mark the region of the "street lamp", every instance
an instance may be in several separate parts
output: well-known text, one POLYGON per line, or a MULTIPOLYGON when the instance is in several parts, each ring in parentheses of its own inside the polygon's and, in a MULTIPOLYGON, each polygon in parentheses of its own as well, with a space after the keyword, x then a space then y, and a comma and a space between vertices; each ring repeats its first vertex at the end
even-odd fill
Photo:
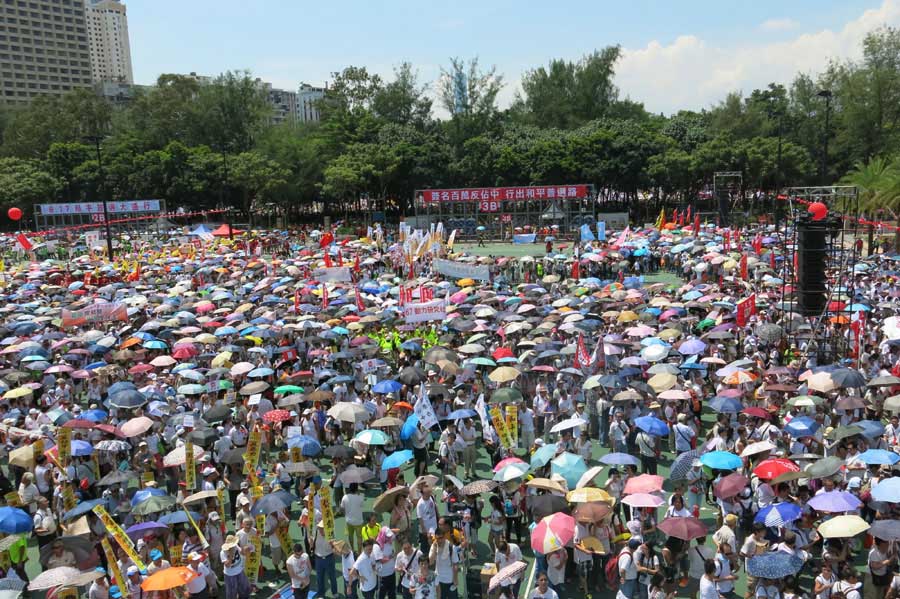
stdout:
POLYGON ((102 137, 98 135, 94 135, 85 138, 95 144, 96 153, 98 165, 98 181, 97 190, 101 197, 105 227, 108 257, 111 262, 114 256, 110 222, 106 195, 100 191, 105 178, 103 170, 101 146, 102 137))
POLYGON ((823 150, 821 160, 821 174, 820 172, 821 183, 824 185, 828 183, 827 177, 828 159, 828 148, 830 128, 830 121, 831 101, 833 94, 831 90, 824 89, 817 92, 817 96, 825 99, 825 125, 823 145, 823 150))

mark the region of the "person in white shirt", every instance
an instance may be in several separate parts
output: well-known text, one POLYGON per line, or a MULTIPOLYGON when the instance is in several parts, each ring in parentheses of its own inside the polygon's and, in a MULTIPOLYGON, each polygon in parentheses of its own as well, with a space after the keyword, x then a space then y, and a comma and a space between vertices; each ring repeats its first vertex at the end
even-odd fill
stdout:
POLYGON ((346 492, 342 498, 340 504, 341 511, 344 513, 347 526, 347 539, 353 551, 357 552, 361 550, 362 538, 361 531, 364 523, 363 510, 364 497, 360 494, 356 483, 351 483, 348 487, 346 492))
POLYGON ((429 550, 428 561, 434 564, 436 581, 440 586, 440 599, 457 599, 457 583, 459 555, 445 535, 438 535, 429 550))
POLYGON ((609 428, 609 437, 612 448, 614 452, 618 452, 627 453, 627 439, 630 429, 628 425, 624 420, 622 411, 618 410, 615 414, 614 419, 609 428))
POLYGON ((522 446, 527 449, 529 449, 533 445, 535 437, 535 431, 534 412, 531 408, 523 407, 520 404, 518 416, 519 424, 519 429, 522 441, 522 446))
POLYGON ((711 559, 704 564, 704 575, 701 577, 699 587, 699 599, 720 599, 720 595, 717 588, 717 584, 715 580, 715 575, 716 565, 711 559))
POLYGON ((191 599, 206 599, 209 595, 209 590, 207 581, 207 577, 211 575, 211 571, 204 562, 203 557, 200 553, 194 552, 190 552, 187 557, 187 568, 192 571, 200 575, 186 583, 186 587, 191 599))
POLYGON ((459 426, 459 436, 463 446, 462 454, 463 458, 464 476, 468 479, 474 477, 475 470, 476 456, 477 431, 471 418, 466 418, 459 426))
POLYGON ((394 541, 394 534, 389 527, 383 526, 373 548, 372 556, 376 566, 376 573, 379 579, 379 597, 396 597, 396 578, 395 574, 396 566, 396 557, 393 543, 394 541))
POLYGON ((549 587, 549 583, 548 576, 544 573, 540 573, 537 578, 537 587, 531 591, 527 598, 528 599, 559 599, 559 597, 555 590, 549 587))
POLYGON ((361 554, 355 562, 350 572, 350 580, 359 580, 359 587, 362 592, 364 599, 374 599, 377 582, 374 559, 372 557, 374 544, 374 540, 368 539, 362 543, 363 550, 361 554))
POLYGON ((291 586, 294 599, 306 599, 308 595, 311 572, 311 566, 309 557, 303 550, 303 546, 300 542, 293 545, 293 551, 286 563, 291 582, 291 586))
POLYGON ((416 505, 416 514, 419 521, 419 537, 420 549, 423 554, 429 551, 431 544, 429 540, 429 534, 434 534, 437 528, 438 518, 438 513, 437 506, 433 497, 430 485, 426 482, 420 486, 421 496, 416 505))
POLYGON ((407 593, 411 593, 411 589, 414 584, 414 579, 419 569, 419 561, 423 556, 422 552, 417 548, 414 549, 411 543, 407 541, 403 543, 401 551, 399 552, 395 561, 395 567, 396 571, 400 576, 400 586, 405 598, 407 593))
POLYGON ((686 419, 686 415, 682 413, 677 415, 677 422, 674 428, 675 443, 676 453, 680 454, 692 450, 692 441, 696 435, 695 431, 685 423, 686 419))
MULTIPOLYGON (((507 542, 504 538, 498 542, 495 554, 495 561, 498 571, 512 564, 523 560, 522 552, 518 545, 507 542)), ((503 580, 502 586, 512 588, 512 596, 518 597, 521 584, 521 576, 503 580)))
POLYGON ((717 582, 717 588, 719 593, 726 596, 734 591, 734 582, 738 577, 733 573, 737 563, 736 557, 734 550, 728 542, 724 542, 719 544, 719 549, 714 558, 715 566, 715 575, 717 582))

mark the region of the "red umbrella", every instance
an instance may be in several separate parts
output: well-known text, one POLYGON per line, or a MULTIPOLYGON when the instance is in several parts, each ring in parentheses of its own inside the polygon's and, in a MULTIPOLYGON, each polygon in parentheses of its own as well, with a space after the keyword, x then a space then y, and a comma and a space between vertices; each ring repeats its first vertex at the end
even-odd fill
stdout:
POLYGON ((84 419, 74 419, 66 422, 61 426, 66 428, 81 429, 88 429, 95 428, 95 423, 91 421, 84 419))
POLYGON ((500 347, 492 353, 492 358, 496 361, 502 358, 515 357, 512 351, 508 348, 504 347, 500 347))
POLYGON ((154 370, 155 367, 149 364, 144 363, 138 364, 132 367, 128 370, 129 374, 140 374, 149 372, 154 370))
POLYGON ((770 415, 765 409, 758 407, 749 407, 742 410, 742 413, 755 417, 759 418, 768 419, 770 415))
POLYGON ((495 465, 493 469, 494 473, 498 472, 508 465, 518 463, 526 463, 522 459, 515 457, 509 457, 502 460, 495 465))
POLYGON ((555 367, 548 365, 539 365, 532 368, 531 367, 531 371, 536 372, 542 372, 553 373, 558 371, 555 367))
POLYGON ((181 360, 188 359, 199 354, 198 350, 192 346, 182 346, 175 349, 172 353, 172 357, 181 360))
POLYGON ((270 423, 275 423, 285 421, 290 419, 291 415, 289 411, 281 409, 274 409, 276 410, 271 410, 265 413, 262 417, 263 420, 270 423))
POLYGON ((665 519, 658 524, 658 529, 662 531, 669 536, 688 541, 706 536, 708 532, 707 528, 699 519, 692 517, 671 517, 665 519))
POLYGON ((662 490, 664 478, 660 476, 648 474, 642 474, 642 475, 628 479, 623 492, 624 494, 643 493, 651 493, 662 490))
POLYGON ((772 479, 787 473, 800 471, 800 467, 795 463, 790 460, 783 458, 772 458, 763 461, 755 467, 752 473, 762 479, 772 479))
POLYGON ((724 499, 733 497, 739 493, 747 486, 749 479, 738 473, 733 473, 724 477, 715 485, 714 492, 715 496, 724 499))

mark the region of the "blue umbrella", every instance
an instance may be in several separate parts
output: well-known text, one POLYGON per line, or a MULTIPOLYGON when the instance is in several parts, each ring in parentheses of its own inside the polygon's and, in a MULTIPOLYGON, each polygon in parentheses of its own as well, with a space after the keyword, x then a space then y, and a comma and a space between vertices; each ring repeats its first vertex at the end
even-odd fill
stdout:
POLYGON ((384 380, 379 382, 372 388, 373 392, 380 394, 386 394, 400 391, 402 384, 397 381, 391 380, 384 380))
POLYGON ((743 408, 742 402, 735 398, 727 397, 717 397, 712 398, 709 402, 710 408, 719 413, 739 413, 743 408))
POLYGON ((804 563, 802 559, 796 556, 789 555, 783 552, 770 552, 761 555, 752 557, 748 559, 746 569, 748 574, 760 578, 775 580, 781 579, 795 574, 800 571, 804 563))
POLYGON ((286 490, 281 489, 263 496, 256 501, 251 510, 251 515, 269 514, 286 508, 290 508, 291 504, 300 500, 286 490))
POLYGON ((649 434, 660 437, 667 436, 669 433, 669 428, 666 422, 651 415, 635 418, 635 425, 643 431, 649 434))
POLYGON ((93 446, 89 442, 77 439, 73 439, 71 442, 71 455, 76 456, 86 456, 90 455, 93 451, 93 446))
POLYGON ((136 491, 132 497, 131 502, 132 507, 133 507, 152 496, 165 496, 166 492, 160 489, 148 487, 143 489, 136 491))
POLYGON ((742 461, 740 457, 732 453, 725 451, 714 451, 701 455, 700 462, 704 465, 710 468, 720 470, 736 470, 742 466, 742 461))
POLYGON ((863 420, 852 423, 864 429, 862 435, 869 439, 874 439, 882 436, 885 431, 885 426, 880 422, 872 420, 863 420))
POLYGON ((105 411, 97 409, 92 409, 94 410, 89 410, 82 413, 82 418, 94 422, 100 422, 104 420, 108 417, 108 413, 105 411))
POLYGON ((306 435, 298 435, 287 438, 287 445, 289 448, 300 447, 302 456, 312 457, 318 455, 323 450, 318 440, 306 435))
POLYGON ((804 416, 793 418, 783 429, 796 438, 808 437, 814 435, 820 425, 811 418, 804 416))
POLYGON ((418 416, 415 414, 410 414, 407 418, 403 425, 401 429, 400 436, 401 440, 407 440, 412 437, 415 432, 419 422, 418 416))
POLYGON ((467 418, 472 418, 477 416, 477 412, 472 409, 460 409, 452 412, 443 419, 446 420, 457 420, 467 418))
POLYGON ((274 373, 273 369, 265 367, 257 368, 249 372, 246 376, 254 378, 270 376, 274 373))
POLYGON ((136 389, 136 385, 132 382, 128 381, 120 381, 113 384, 106 390, 109 395, 113 395, 121 391, 128 390, 132 390, 136 389))
POLYGON ((892 465, 900 461, 900 455, 891 451, 879 449, 868 449, 856 458, 866 464, 892 465))
POLYGON ((532 455, 530 462, 532 468, 535 469, 545 466, 556 454, 558 447, 556 443, 545 445, 537 449, 532 455))
POLYGON ((781 527, 800 518, 802 514, 802 510, 798 505, 787 502, 771 505, 759 511, 754 518, 754 522, 765 524, 768 527, 781 527))
POLYGON ((587 466, 582 456, 568 452, 564 452, 551 461, 551 472, 559 475, 566 479, 567 484, 570 489, 576 488, 577 484, 581 477, 587 470, 587 466))
POLYGON ((872 498, 878 501, 893 503, 900 503, 900 478, 888 478, 890 479, 882 480, 871 489, 872 498))
POLYGON ((126 533, 129 537, 140 538, 144 537, 149 531, 164 529, 168 529, 168 525, 153 521, 149 521, 136 524, 131 526, 125 530, 126 533))
POLYGON ((29 532, 33 530, 33 521, 30 515, 21 509, 12 507, 5 506, 0 508, 0 532, 7 534, 16 534, 29 532))
POLYGON ((67 521, 76 518, 89 512, 97 505, 105 505, 108 501, 104 499, 93 499, 95 500, 84 501, 76 505, 76 507, 64 513, 61 520, 67 521))
POLYGON ((422 346, 418 342, 411 340, 402 343, 400 347, 405 350, 410 351, 422 351, 422 346))
POLYGON ((601 457, 600 462, 609 465, 632 465, 639 466, 640 462, 637 457, 627 454, 619 452, 612 452, 601 457))
POLYGON ((698 339, 691 339, 682 343, 678 348, 678 352, 683 355, 692 355, 701 354, 707 347, 706 343, 698 339))
MULTIPOLYGON (((184 523, 188 522, 187 513, 182 510, 170 513, 158 518, 157 522, 169 526, 176 524, 184 523)), ((191 511, 190 514, 196 523, 198 521, 202 518, 199 513, 191 511)))
POLYGON ((413 454, 412 450, 404 449, 405 450, 395 451, 384 459, 381 468, 383 470, 388 470, 394 468, 398 468, 413 459, 413 454))

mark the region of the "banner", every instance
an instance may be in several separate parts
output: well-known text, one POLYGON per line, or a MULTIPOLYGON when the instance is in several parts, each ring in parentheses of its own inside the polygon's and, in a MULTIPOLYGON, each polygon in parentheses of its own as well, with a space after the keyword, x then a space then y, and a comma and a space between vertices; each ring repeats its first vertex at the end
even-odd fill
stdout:
POLYGON ((255 550, 249 555, 245 557, 245 574, 249 580, 251 585, 255 585, 258 581, 261 556, 262 540, 261 536, 258 534, 251 537, 251 541, 255 550))
POLYGON ((261 435, 260 431, 256 430, 250 433, 245 453, 244 473, 248 474, 252 471, 255 473, 256 468, 259 458, 261 447, 261 435))
POLYGON ((196 532, 203 547, 205 549, 209 547, 209 544, 206 539, 203 533, 189 511, 187 509, 183 509, 186 515, 188 520, 196 532))
POLYGON ((741 327, 746 325, 749 321, 750 316, 756 314, 756 296, 755 293, 736 304, 736 324, 741 327))
POLYGON ((446 244, 448 249, 452 251, 455 242, 455 238, 457 233, 457 229, 453 229, 449 236, 446 244))
MULTIPOLYGON (((93 214, 104 214, 103 202, 79 202, 77 203, 55 203, 38 205, 42 216, 93 214)), ((107 201, 107 212, 111 214, 138 212, 160 212, 160 200, 137 200, 135 201, 107 201)))
POLYGON ((65 427, 59 427, 57 430, 57 458, 60 465, 64 468, 66 467, 71 456, 71 439, 72 429, 65 427))
POLYGON ((606 221, 597 221, 597 233, 596 237, 598 241, 606 241, 607 237, 606 236, 606 221))
POLYGON ((224 521, 227 513, 226 508, 227 503, 225 489, 220 487, 217 491, 217 495, 219 506, 220 513, 221 517, 221 521, 224 521))
POLYGON ((110 577, 120 589, 127 589, 125 580, 118 565, 118 561, 107 537, 102 537, 101 542, 102 547, 107 563, 107 570, 110 575, 110 577))
POLYGON ((322 283, 329 282, 352 282, 351 267, 332 267, 330 268, 321 268, 314 270, 312 278, 322 283))
POLYGON ((307 523, 308 527, 308 534, 309 538, 312 538, 315 531, 316 520, 315 511, 315 483, 310 485, 310 489, 307 495, 307 507, 308 519, 307 523))
POLYGON ((567 199, 578 199, 591 197, 591 189, 589 185, 583 184, 559 185, 516 187, 471 188, 465 189, 441 189, 417 190, 414 195, 419 201, 425 203, 471 201, 492 201, 496 202, 507 201, 515 201, 567 199))
POLYGON ((320 501, 323 525, 326 539, 334 539, 334 518, 331 503, 330 489, 327 485, 323 485, 318 491, 318 494, 320 501))
POLYGON ((290 522, 281 522, 276 529, 276 535, 283 551, 285 555, 289 555, 293 550, 293 543, 289 532, 290 522))
POLYGON ((61 492, 63 499, 63 505, 65 512, 74 509, 77 505, 77 499, 75 495, 72 483, 66 483, 61 486, 61 492))
POLYGON ((367 359, 358 363, 359 367, 363 373, 368 373, 376 371, 377 369, 385 364, 383 360, 377 359, 367 359))
POLYGON ((746 253, 743 253, 739 263, 740 271, 740 278, 743 280, 748 280, 748 258, 746 253))
POLYGON ((31 242, 25 234, 19 233, 21 234, 16 235, 16 239, 19 246, 25 251, 29 251, 33 248, 33 244, 31 242))
POLYGON ((186 489, 193 491, 196 486, 196 469, 193 444, 191 441, 187 440, 184 445, 186 458, 185 467, 185 481, 186 489))
POLYGON ((61 315, 63 328, 76 327, 91 323, 118 321, 128 322, 127 307, 122 303, 115 303, 103 302, 101 303, 93 304, 82 309, 73 311, 63 309, 61 315))
POLYGON ((432 426, 438 425, 439 421, 428 397, 423 382, 420 386, 420 391, 419 396, 414 406, 414 412, 419 419, 419 422, 425 431, 434 427, 432 426))
POLYGON ((596 238, 588 223, 581 224, 580 233, 580 242, 594 241, 596 238))
POLYGON ((182 564, 182 554, 183 544, 177 544, 169 547, 169 561, 172 566, 177 566, 182 564))
POLYGON ((489 427, 489 422, 488 414, 484 399, 484 395, 485 394, 481 393, 478 398, 475 405, 475 409, 480 419, 483 431, 487 431, 489 427))
POLYGON ((147 570, 140 556, 135 550, 130 539, 125 533, 119 525, 115 522, 102 505, 97 505, 92 510, 103 523, 106 529, 117 542, 125 553, 140 570, 147 570))
POLYGON ((445 299, 440 299, 425 303, 411 303, 404 306, 402 312, 404 319, 407 324, 439 320, 444 320, 447 314, 446 309, 447 303, 445 299))
POLYGON ((505 405, 505 422, 514 448, 518 446, 518 410, 516 406, 512 405, 505 405))
POLYGON ((33 451, 33 455, 35 458, 45 452, 45 446, 44 440, 45 439, 41 438, 34 441, 32 445, 33 451))
POLYGON ((460 278, 469 278, 480 281, 490 281, 490 271, 489 266, 483 265, 471 264, 443 259, 436 259, 432 262, 434 271, 449 277, 460 278))
POLYGON ((536 239, 536 233, 529 234, 513 234, 513 244, 527 244, 534 243, 536 239))
POLYGON ((295 446, 290 448, 291 453, 290 454, 291 458, 291 462, 298 463, 302 460, 302 451, 299 446, 295 446))
POLYGON ((504 447, 508 449, 512 448, 513 446, 512 440, 503 414, 501 411, 500 406, 495 405, 490 408, 490 414, 493 425, 504 447))
POLYGON ((256 515, 254 519, 255 521, 255 526, 257 530, 258 534, 262 535, 265 534, 266 524, 266 518, 267 518, 266 514, 261 513, 256 515))

